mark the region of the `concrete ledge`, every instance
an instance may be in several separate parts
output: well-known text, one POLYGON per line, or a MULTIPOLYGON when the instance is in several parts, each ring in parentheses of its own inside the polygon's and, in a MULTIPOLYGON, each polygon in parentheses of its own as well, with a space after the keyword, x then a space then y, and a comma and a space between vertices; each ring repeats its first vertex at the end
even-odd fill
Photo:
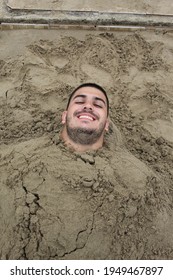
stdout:
MULTIPOLYGON (((88 27, 90 26, 94 27, 103 26, 107 27, 122 26, 140 27, 165 28, 173 28, 173 15, 168 14, 164 14, 139 13, 122 12, 96 11, 92 10, 92 11, 53 10, 39 9, 40 5, 40 1, 36 2, 30 1, 31 2, 37 3, 36 8, 38 7, 38 9, 19 9, 17 8, 19 4, 14 5, 12 10, 7 4, 18 3, 18 1, 12 1, 0 0, 1 9, 0 12, 0 24, 4 23, 11 24, 24 24, 41 25, 45 24, 49 26, 52 25, 71 25, 88 27)), ((22 3, 22 7, 26 7, 22 3)), ((48 8, 51 5, 47 5, 48 8)), ((47 3, 47 1, 44 2, 47 3)))
POLYGON ((15 23, 38 24, 66 24, 71 25, 69 24, 82 25, 91 25, 96 26, 100 25, 105 26, 112 26, 116 25, 121 26, 141 26, 164 27, 173 27, 173 15, 166 15, 144 14, 122 13, 117 13, 95 12, 61 11, 43 11, 39 13, 39 11, 33 12, 34 11, 28 12, 20 11, 20 13, 9 15, 11 14, 7 13, 0 17, 0 23, 15 23))

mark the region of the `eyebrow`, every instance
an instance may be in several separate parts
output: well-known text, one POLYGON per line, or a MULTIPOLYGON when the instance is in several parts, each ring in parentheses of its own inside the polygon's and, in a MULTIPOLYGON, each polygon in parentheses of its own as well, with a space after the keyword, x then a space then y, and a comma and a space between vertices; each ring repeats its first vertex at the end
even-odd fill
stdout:
MULTIPOLYGON (((88 97, 87 96, 83 94, 79 94, 81 95, 76 95, 73 100, 74 100, 79 97, 84 98, 88 97)), ((106 106, 106 103, 103 99, 98 97, 94 97, 94 100, 102 101, 106 106)))

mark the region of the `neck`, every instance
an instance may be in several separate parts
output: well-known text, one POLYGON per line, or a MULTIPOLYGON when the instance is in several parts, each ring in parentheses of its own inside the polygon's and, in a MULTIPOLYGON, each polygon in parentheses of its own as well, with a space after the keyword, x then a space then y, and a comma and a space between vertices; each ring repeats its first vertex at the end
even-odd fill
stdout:
POLYGON ((65 144, 67 146, 78 152, 84 152, 93 150, 97 150, 101 148, 103 145, 103 134, 98 140, 98 141, 92 144, 88 145, 84 145, 77 143, 73 142, 69 137, 67 133, 66 127, 64 127, 61 133, 61 137, 65 144))

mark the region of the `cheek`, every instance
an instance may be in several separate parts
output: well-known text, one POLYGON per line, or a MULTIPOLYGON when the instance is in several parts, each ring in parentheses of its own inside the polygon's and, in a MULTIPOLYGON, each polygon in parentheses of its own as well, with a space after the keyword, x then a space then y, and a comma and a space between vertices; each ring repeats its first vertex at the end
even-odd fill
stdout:
POLYGON ((66 117, 66 123, 69 125, 74 125, 76 121, 75 120, 73 116, 73 114, 68 113, 66 117))
POLYGON ((100 118, 103 120, 101 121, 105 121, 106 123, 107 119, 107 113, 103 112, 101 113, 100 114, 100 118))
POLYGON ((73 111, 69 111, 66 117, 67 120, 70 121, 68 120, 73 120, 74 116, 74 112, 73 111))
POLYGON ((75 118, 76 114, 77 113, 81 111, 81 107, 80 109, 79 106, 74 106, 68 110, 68 112, 67 116, 71 121, 75 121, 76 120, 76 116, 75 118))
POLYGON ((76 105, 73 105, 69 107, 68 110, 68 116, 73 116, 75 111, 77 110, 75 106, 76 105))

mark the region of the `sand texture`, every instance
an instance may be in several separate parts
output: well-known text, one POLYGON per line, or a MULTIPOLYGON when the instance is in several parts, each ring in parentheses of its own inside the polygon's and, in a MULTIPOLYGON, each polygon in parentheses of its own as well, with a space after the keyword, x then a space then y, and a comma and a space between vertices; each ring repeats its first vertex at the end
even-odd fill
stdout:
POLYGON ((0 39, 0 234, 0 259, 173 259, 173 211, 172 207, 173 193, 173 70, 173 36, 171 32, 148 31, 104 33, 84 31, 66 31, 23 30, 1 32, 0 39), (61 127, 61 114, 65 108, 69 95, 73 89, 81 83, 90 81, 98 83, 106 89, 110 100, 110 115, 111 123, 109 132, 106 136, 104 147, 99 151, 80 154, 69 151, 58 138, 61 127))

